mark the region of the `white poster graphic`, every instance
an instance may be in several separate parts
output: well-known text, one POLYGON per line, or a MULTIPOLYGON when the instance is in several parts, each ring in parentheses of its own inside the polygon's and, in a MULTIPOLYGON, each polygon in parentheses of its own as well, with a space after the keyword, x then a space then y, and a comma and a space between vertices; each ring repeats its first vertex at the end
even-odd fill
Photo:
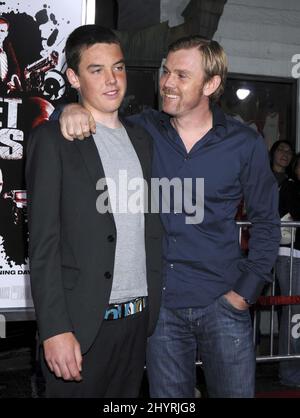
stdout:
POLYGON ((33 0, 8 0, 0 2, 0 309, 31 307, 32 303, 30 288, 28 254, 27 203, 24 170, 26 143, 30 130, 48 118, 55 106, 68 97, 70 90, 66 83, 65 73, 64 45, 70 32, 83 23, 83 10, 86 5, 86 0, 51 0, 45 1, 33 0))

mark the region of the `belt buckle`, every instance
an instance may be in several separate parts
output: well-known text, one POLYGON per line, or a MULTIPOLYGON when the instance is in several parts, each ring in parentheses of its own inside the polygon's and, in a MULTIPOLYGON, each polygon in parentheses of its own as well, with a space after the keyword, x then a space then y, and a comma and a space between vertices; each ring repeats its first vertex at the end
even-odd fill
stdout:
POLYGON ((112 306, 111 306, 106 309, 104 317, 105 320, 113 320, 122 318, 122 306, 121 304, 117 304, 112 306))
POLYGON ((137 311, 138 313, 138 304, 141 299, 142 298, 138 298, 134 300, 126 303, 124 305, 124 317, 126 317, 135 314, 137 311))
POLYGON ((124 318, 132 315, 139 312, 142 312, 146 305, 146 301, 145 297, 140 297, 131 301, 113 305, 108 307, 105 313, 104 319, 107 320, 112 320, 124 318))

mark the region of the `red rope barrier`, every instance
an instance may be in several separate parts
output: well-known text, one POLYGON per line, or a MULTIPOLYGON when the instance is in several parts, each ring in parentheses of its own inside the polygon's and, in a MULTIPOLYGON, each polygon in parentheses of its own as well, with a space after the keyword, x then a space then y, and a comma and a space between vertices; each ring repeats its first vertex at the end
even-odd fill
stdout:
POLYGON ((293 296, 260 296, 257 301, 256 305, 261 306, 283 305, 287 305, 300 304, 300 295, 295 295, 293 296))

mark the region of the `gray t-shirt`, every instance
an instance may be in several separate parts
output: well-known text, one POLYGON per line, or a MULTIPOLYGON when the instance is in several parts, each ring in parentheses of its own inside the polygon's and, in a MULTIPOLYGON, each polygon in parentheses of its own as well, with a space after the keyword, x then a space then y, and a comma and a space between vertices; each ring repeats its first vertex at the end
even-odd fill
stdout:
POLYGON ((147 296, 145 241, 144 218, 143 201, 134 198, 144 194, 144 190, 141 191, 143 180, 143 175, 141 165, 126 131, 124 127, 113 129, 97 123, 97 131, 94 135, 94 140, 100 156, 106 177, 109 197, 116 227, 117 235, 113 280, 112 289, 110 297, 110 303, 117 303, 127 301, 136 297, 147 296), (127 190, 130 185, 138 184, 139 186, 133 190, 127 190))

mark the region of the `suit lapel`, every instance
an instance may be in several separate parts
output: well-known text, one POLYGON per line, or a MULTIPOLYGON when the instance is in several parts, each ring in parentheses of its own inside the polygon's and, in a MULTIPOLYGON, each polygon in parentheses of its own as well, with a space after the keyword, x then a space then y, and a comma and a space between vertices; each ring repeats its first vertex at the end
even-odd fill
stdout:
POLYGON ((90 137, 84 140, 76 140, 75 138, 75 143, 78 149, 81 154, 86 166, 88 172, 95 189, 96 194, 96 185, 99 179, 105 178, 105 175, 101 160, 96 146, 92 136, 90 137))
MULTIPOLYGON (((75 138, 75 143, 82 156, 92 181, 95 186, 97 182, 100 178, 105 178, 103 166, 96 146, 92 136, 84 140, 76 140, 75 138)), ((133 146, 140 161, 143 173, 145 179, 149 179, 150 175, 151 165, 149 149, 139 129, 138 129, 130 122, 123 120, 121 120, 127 132, 133 146)))
POLYGON ((151 167, 151 158, 148 145, 140 130, 134 126, 131 122, 121 119, 121 121, 126 130, 129 137, 137 155, 139 159, 143 173, 144 178, 149 181, 151 174, 150 175, 151 167))
MULTIPOLYGON (((99 195, 99 191, 96 188, 97 182, 101 179, 105 179, 105 175, 103 166, 99 155, 98 150, 92 136, 84 140, 75 140, 75 143, 82 157, 91 180, 95 196, 95 205, 97 199, 99 195)), ((109 210, 107 213, 114 223, 114 218, 112 213, 109 210)), ((101 185, 101 190, 103 190, 103 185, 101 185)))
MULTIPOLYGON (((95 192, 95 199, 97 199, 99 193, 96 189, 96 185, 99 179, 105 178, 104 169, 95 143, 92 136, 84 140, 75 140, 75 143, 82 157, 92 182, 92 186, 95 192)), ((151 176, 151 161, 150 150, 148 145, 140 130, 134 126, 130 121, 121 120, 125 128, 141 164, 144 179, 149 183, 151 176)), ((110 215, 113 219, 113 216, 110 212, 110 215)))

